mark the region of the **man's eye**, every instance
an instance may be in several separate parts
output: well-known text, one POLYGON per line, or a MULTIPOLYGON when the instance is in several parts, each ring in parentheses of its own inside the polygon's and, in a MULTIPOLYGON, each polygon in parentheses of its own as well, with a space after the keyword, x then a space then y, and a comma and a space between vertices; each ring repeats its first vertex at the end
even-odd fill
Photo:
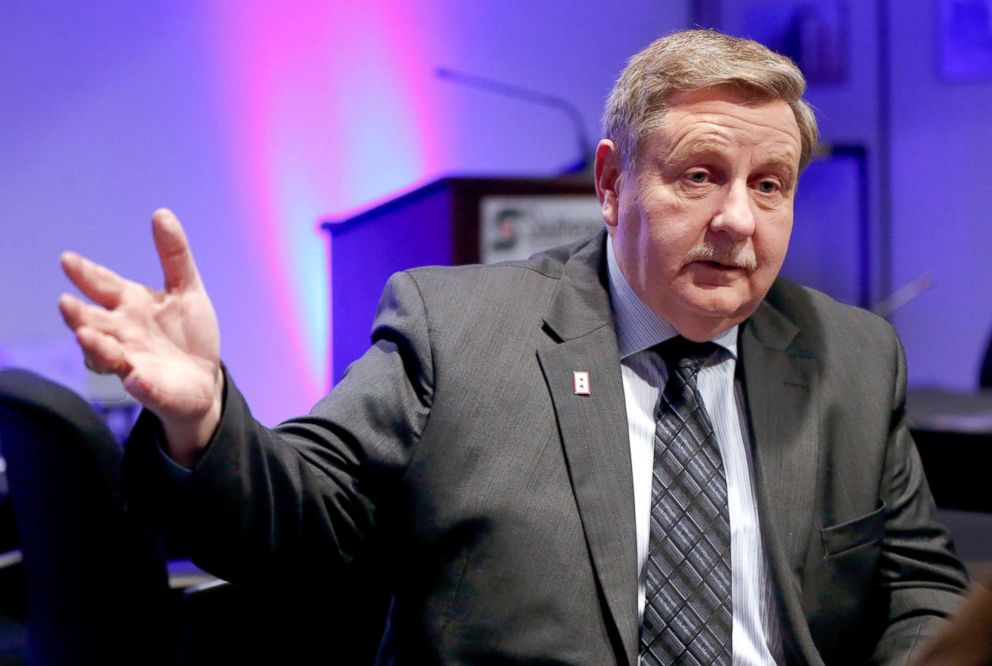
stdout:
POLYGON ((691 182, 696 183, 705 183, 708 179, 708 173, 704 171, 694 171, 686 174, 686 178, 691 182))
POLYGON ((759 191, 763 193, 770 194, 777 192, 780 188, 777 182, 770 180, 763 180, 758 182, 758 187, 759 191))

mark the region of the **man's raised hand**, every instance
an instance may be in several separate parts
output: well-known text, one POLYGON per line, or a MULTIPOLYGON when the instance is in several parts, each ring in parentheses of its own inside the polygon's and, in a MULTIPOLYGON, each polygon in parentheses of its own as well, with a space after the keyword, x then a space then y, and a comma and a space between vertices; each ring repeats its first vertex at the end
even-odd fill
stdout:
POLYGON ((196 463, 220 419, 223 381, 219 358, 219 331, 215 312, 201 281, 182 227, 171 211, 159 208, 152 216, 153 234, 164 276, 164 289, 156 290, 127 279, 72 252, 63 253, 60 263, 67 276, 95 304, 88 304, 73 295, 63 294, 58 301, 65 323, 74 331, 88 367, 97 372, 118 374, 129 393, 162 420, 170 455, 180 463, 191 467, 196 463))

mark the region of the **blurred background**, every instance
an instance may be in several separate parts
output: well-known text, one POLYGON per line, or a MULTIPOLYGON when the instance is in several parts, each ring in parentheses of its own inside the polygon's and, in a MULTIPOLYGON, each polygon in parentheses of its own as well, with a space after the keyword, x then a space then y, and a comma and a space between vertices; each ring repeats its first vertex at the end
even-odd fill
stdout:
POLYGON ((118 390, 85 374, 73 340, 59 319, 55 301, 69 286, 57 266, 59 252, 72 248, 134 279, 161 284, 148 226, 152 209, 169 205, 183 220, 220 319, 223 357, 262 422, 270 425, 308 409, 329 387, 329 254, 320 222, 335 220, 446 175, 552 177, 578 158, 577 130, 561 110, 454 83, 437 76, 438 68, 450 68, 558 96, 576 106, 586 133, 595 140, 603 100, 626 58, 663 33, 699 24, 758 39, 797 58, 810 78, 808 98, 817 109, 827 155, 811 168, 801 185, 791 274, 831 288, 839 298, 887 311, 906 345, 911 385, 973 390, 992 325, 992 41, 992 0, 763 1, 759 0, 630 0, 620 3, 550 0, 197 1, 36 2, 0 0, 0 349, 0 364, 30 368, 98 398, 118 390))

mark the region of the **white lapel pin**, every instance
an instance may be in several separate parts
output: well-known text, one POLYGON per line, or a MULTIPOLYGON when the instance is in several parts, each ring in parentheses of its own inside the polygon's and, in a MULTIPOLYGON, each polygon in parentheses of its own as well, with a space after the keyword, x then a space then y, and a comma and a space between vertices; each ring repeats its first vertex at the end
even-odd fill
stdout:
POLYGON ((590 395, 590 384, 589 373, 585 371, 573 371, 573 389, 575 395, 587 396, 590 395))

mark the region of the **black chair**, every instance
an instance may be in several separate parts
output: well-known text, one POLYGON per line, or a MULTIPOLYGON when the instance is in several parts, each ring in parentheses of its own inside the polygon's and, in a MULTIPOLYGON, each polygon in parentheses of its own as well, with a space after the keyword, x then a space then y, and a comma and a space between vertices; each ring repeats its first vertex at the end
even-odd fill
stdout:
POLYGON ((990 335, 989 341, 984 355, 980 370, 979 381, 979 387, 982 389, 992 389, 992 335, 990 335))
POLYGON ((27 595, 27 655, 29 663, 50 666, 94 664, 165 664, 174 662, 175 596, 170 591, 162 550, 155 538, 129 523, 120 491, 120 448, 110 431, 84 400, 66 388, 24 370, 0 369, 0 447, 6 460, 9 491, 23 555, 27 595))
MULTIPOLYGON (((262 580, 236 585, 215 579, 171 590, 160 540, 129 522, 121 492, 120 465, 122 451, 108 428, 84 399, 62 386, 22 369, 0 370, 0 448, 7 463, 7 480, 22 553, 27 603, 27 663, 45 666, 148 665, 212 666, 219 663, 280 663, 316 666, 373 662, 388 599, 355 576, 331 582, 305 572, 285 580, 262 580)), ((0 615, 0 640, 5 626, 0 615)), ((8 664, 0 653, 0 666, 8 664)))

